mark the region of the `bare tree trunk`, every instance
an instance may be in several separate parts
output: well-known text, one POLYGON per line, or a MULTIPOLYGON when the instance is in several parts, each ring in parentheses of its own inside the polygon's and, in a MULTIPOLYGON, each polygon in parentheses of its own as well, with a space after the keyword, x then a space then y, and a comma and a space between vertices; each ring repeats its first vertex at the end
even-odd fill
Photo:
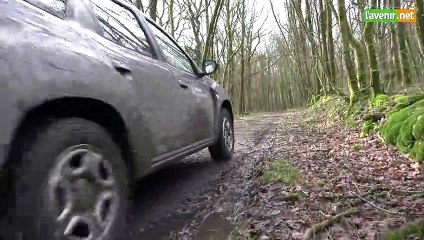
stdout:
POLYGON ((349 45, 350 40, 349 38, 350 28, 347 21, 346 16, 346 11, 345 4, 344 0, 338 0, 338 18, 342 40, 344 60, 349 79, 348 83, 350 94, 350 98, 351 104, 357 101, 357 94, 359 89, 358 84, 358 80, 355 75, 355 72, 349 45))
POLYGON ((236 52, 234 49, 234 33, 233 28, 234 28, 233 24, 234 16, 234 12, 231 8, 231 4, 229 0, 224 1, 225 7, 225 33, 227 37, 226 54, 224 75, 223 84, 226 89, 230 92, 230 97, 235 97, 234 89, 234 85, 233 87, 234 82, 233 75, 235 67, 235 62, 234 60, 236 52))
POLYGON ((320 24, 321 42, 321 53, 325 66, 324 73, 326 77, 328 80, 326 84, 325 83, 326 90, 323 92, 330 92, 330 79, 331 71, 329 63, 329 51, 327 41, 327 36, 328 32, 327 27, 327 16, 325 8, 323 4, 322 0, 320 0, 319 3, 320 24))
POLYGON ((395 82, 396 83, 401 83, 402 81, 402 73, 400 61, 399 56, 399 48, 397 35, 397 31, 395 28, 395 26, 391 26, 391 42, 392 46, 391 50, 392 60, 392 68, 391 72, 392 72, 388 86, 389 91, 394 89, 395 82))
POLYGON ((200 38, 201 30, 201 26, 199 14, 198 12, 201 11, 196 7, 195 2, 186 1, 185 3, 187 7, 188 13, 189 11, 191 29, 192 29, 194 39, 195 43, 194 52, 194 60, 197 64, 201 64, 202 60, 202 42, 200 38))
POLYGON ((154 21, 156 21, 157 17, 157 10, 158 0, 150 0, 150 13, 149 11, 150 18, 154 21))
POLYGON ((241 29, 242 27, 241 38, 241 66, 240 83, 240 87, 241 87, 240 91, 239 110, 241 115, 245 115, 245 85, 244 87, 245 81, 245 46, 246 26, 246 10, 245 1, 243 0, 241 4, 242 4, 242 8, 241 13, 242 24, 241 29))
POLYGON ((142 1, 143 0, 136 0, 135 3, 136 7, 143 12, 144 12, 144 7, 142 1))
POLYGON ((367 71, 366 62, 366 56, 365 51, 362 47, 362 43, 355 39, 352 30, 347 19, 347 14, 346 16, 347 11, 345 6, 345 2, 338 1, 339 13, 337 13, 331 0, 326 0, 331 7, 335 15, 338 16, 340 26, 344 25, 341 35, 345 35, 347 41, 350 46, 354 50, 356 70, 358 90, 362 90, 366 88, 366 75, 367 71))
MULTIPOLYGON (((380 83, 380 75, 377 57, 375 47, 375 42, 373 36, 373 35, 375 31, 375 23, 371 22, 367 22, 365 25, 364 32, 364 38, 366 46, 368 59, 369 63, 370 81, 370 87, 372 96, 374 96, 379 93, 381 92, 380 83)), ((377 7, 376 1, 372 1, 371 8, 377 8, 377 7)))
MULTIPOLYGON (((406 46, 405 33, 405 25, 403 24, 397 24, 397 37, 399 49, 401 67, 402 71, 402 85, 409 85, 412 83, 410 69, 410 65, 406 46)), ((400 0, 395 0, 394 2, 396 8, 400 8, 401 4, 400 0)))
POLYGON ((416 7, 417 11, 417 20, 416 27, 418 38, 420 43, 421 55, 424 55, 424 4, 423 0, 415 0, 416 7))
POLYGON ((335 56, 334 44, 333 33, 333 23, 331 11, 330 7, 327 3, 326 6, 326 28, 327 32, 326 37, 327 35, 328 54, 329 70, 330 68, 329 75, 330 83, 330 87, 329 91, 334 92, 336 84, 337 72, 336 73, 335 56))
POLYGON ((169 0, 169 8, 168 12, 169 16, 168 17, 170 25, 170 33, 173 38, 175 38, 175 31, 174 14, 174 0, 169 0))
POLYGON ((222 9, 223 5, 223 0, 217 0, 210 24, 208 28, 207 39, 206 37, 206 42, 203 54, 203 59, 207 59, 211 57, 210 55, 213 51, 213 42, 218 22, 218 19, 222 9))
POLYGON ((308 58, 309 49, 306 40, 309 39, 312 46, 314 41, 311 41, 305 21, 302 11, 302 0, 291 0, 291 4, 294 10, 289 10, 289 15, 291 11, 296 14, 289 17, 289 26, 293 32, 293 36, 297 39, 294 43, 297 51, 297 59, 296 57, 297 66, 302 77, 302 83, 309 87, 310 85, 311 72, 310 67, 308 61, 303 60, 308 58))

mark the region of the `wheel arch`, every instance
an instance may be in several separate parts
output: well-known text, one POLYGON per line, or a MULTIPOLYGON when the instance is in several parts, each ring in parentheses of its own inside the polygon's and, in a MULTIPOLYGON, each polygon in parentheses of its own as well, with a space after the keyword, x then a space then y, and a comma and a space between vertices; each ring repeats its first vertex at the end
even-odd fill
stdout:
POLYGON ((62 97, 44 102, 26 111, 17 126, 13 134, 8 156, 6 160, 6 167, 11 166, 14 158, 20 154, 22 137, 29 133, 28 131, 41 124, 46 121, 65 118, 82 118, 96 123, 105 128, 119 147, 121 151, 123 159, 127 166, 130 176, 130 181, 134 180, 135 173, 130 170, 133 169, 134 161, 131 151, 131 146, 129 140, 127 127, 120 113, 111 105, 103 101, 91 98, 79 97, 62 97))
POLYGON ((222 104, 222 109, 227 109, 229 112, 231 116, 232 120, 234 120, 233 111, 232 106, 229 100, 224 100, 222 104))

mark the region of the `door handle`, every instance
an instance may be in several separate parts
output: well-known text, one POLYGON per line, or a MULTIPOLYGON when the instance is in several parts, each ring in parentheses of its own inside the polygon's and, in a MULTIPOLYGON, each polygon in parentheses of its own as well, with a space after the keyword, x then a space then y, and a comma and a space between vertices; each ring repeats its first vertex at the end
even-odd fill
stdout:
POLYGON ((178 80, 178 82, 181 88, 188 89, 188 85, 182 80, 178 80))
POLYGON ((113 62, 113 66, 116 71, 121 75, 127 78, 132 79, 131 74, 132 76, 132 71, 129 67, 124 64, 117 62, 113 62))

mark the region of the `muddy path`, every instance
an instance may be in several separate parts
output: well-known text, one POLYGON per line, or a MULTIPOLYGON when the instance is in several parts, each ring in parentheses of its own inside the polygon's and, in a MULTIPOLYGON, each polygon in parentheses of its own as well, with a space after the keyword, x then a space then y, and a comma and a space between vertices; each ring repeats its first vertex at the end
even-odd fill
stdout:
POLYGON ((310 119, 306 111, 295 111, 282 114, 252 116, 239 119, 235 122, 236 134, 235 156, 231 162, 213 163, 207 151, 203 151, 152 175, 140 181, 136 188, 134 198, 135 204, 131 212, 128 230, 121 239, 137 240, 144 239, 160 240, 165 239, 191 240, 226 239, 231 235, 235 239, 303 239, 312 226, 325 222, 337 215, 352 212, 349 216, 320 232, 313 232, 314 239, 381 239, 381 236, 389 231, 415 219, 424 218, 424 172, 419 164, 413 162, 394 148, 385 144, 376 136, 361 138, 358 131, 346 128, 343 122, 332 122, 310 119), (277 164, 284 165, 284 168, 276 168, 277 164))
POLYGON ((224 199, 221 195, 224 191, 228 192, 228 185, 235 185, 238 179, 243 179, 244 169, 249 169, 249 161, 253 155, 257 156, 266 141, 281 118, 281 115, 275 114, 274 115, 256 116, 238 119, 235 123, 236 136, 235 155, 230 162, 217 163, 212 161, 207 150, 198 153, 188 157, 181 162, 168 167, 139 181, 136 187, 133 199, 134 205, 130 212, 128 230, 123 239, 135 240, 146 239, 156 239, 191 238, 194 236, 188 232, 194 230, 202 218, 214 210, 217 199, 224 199))

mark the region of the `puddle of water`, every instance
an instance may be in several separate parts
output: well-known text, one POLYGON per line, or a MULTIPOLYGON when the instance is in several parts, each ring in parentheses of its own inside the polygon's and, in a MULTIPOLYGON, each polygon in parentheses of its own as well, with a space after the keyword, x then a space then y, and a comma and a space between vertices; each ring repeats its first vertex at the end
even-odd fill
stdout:
POLYGON ((135 234, 138 236, 130 236, 134 239, 147 239, 162 240, 166 240, 170 239, 170 233, 173 232, 179 231, 185 227, 189 220, 194 218, 195 213, 183 213, 179 214, 173 214, 170 217, 162 219, 155 223, 150 225, 151 226, 143 229, 139 229, 138 233, 135 234))
POLYGON ((230 236, 232 229, 232 224, 219 213, 215 212, 209 214, 202 222, 199 227, 196 235, 195 240, 224 240, 228 239, 228 236, 230 236))

